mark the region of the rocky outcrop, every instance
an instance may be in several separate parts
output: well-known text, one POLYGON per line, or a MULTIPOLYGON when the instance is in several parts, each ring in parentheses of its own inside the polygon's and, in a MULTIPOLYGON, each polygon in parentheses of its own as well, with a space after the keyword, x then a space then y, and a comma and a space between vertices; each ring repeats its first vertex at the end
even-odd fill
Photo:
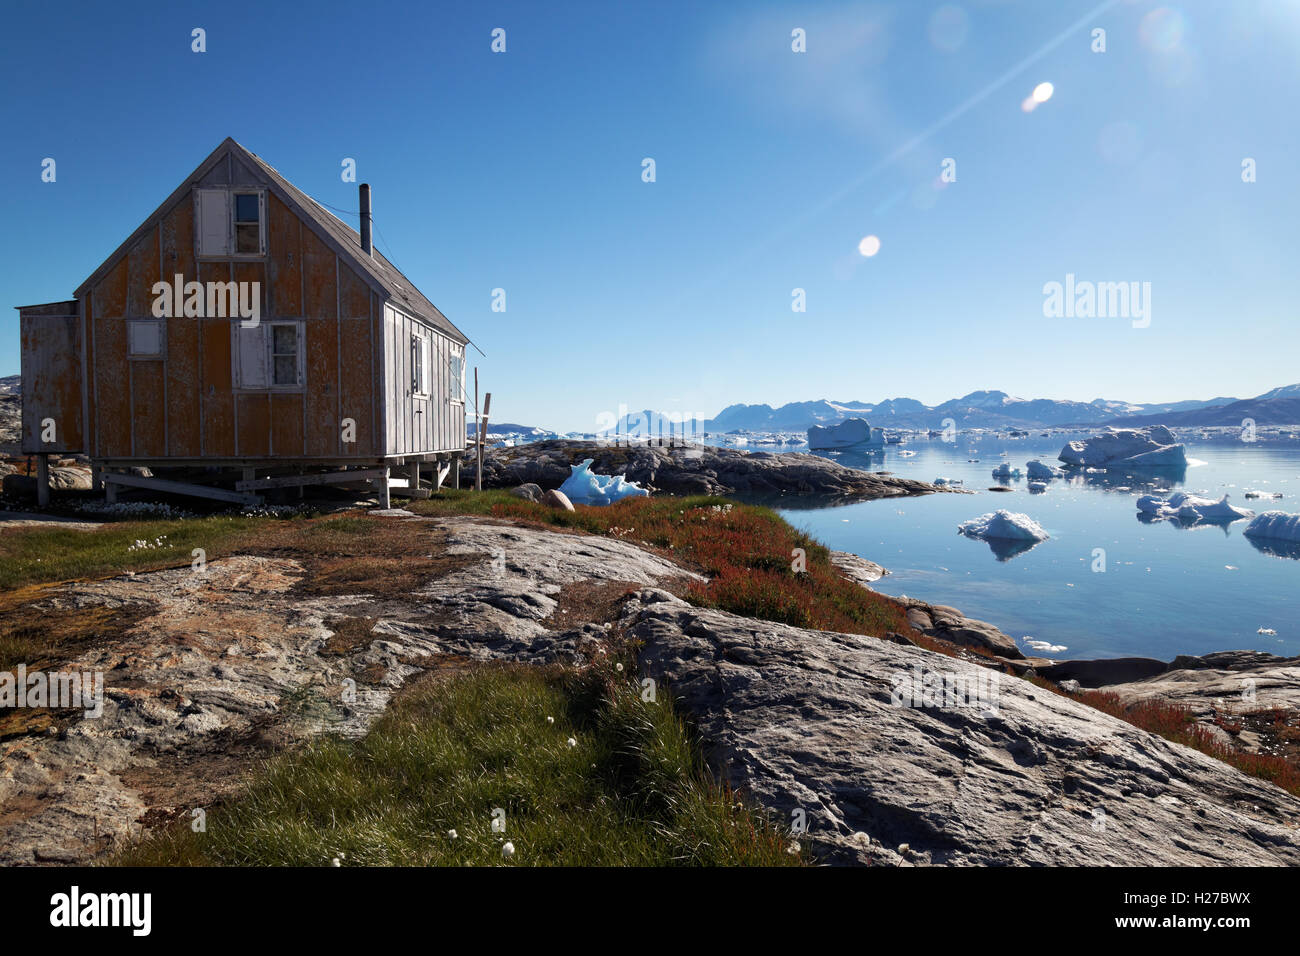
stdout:
POLYGON ((1199 716, 1267 709, 1300 710, 1300 657, 1285 658, 1257 651, 1227 651, 1198 656, 1180 656, 1159 671, 1135 680, 1110 682, 1100 688, 1115 693, 1126 703, 1156 698, 1182 704, 1199 716))
MULTIPOLYGON (((457 560, 406 595, 321 597, 298 587, 307 572, 297 560, 242 555, 210 561, 204 573, 182 568, 53 586, 40 599, 39 613, 108 609, 130 610, 131 624, 89 646, 63 668, 102 672, 107 680, 103 715, 41 714, 44 725, 0 733, 0 863, 85 862, 104 846, 94 839, 138 833, 141 821, 175 820, 238 786, 242 772, 268 751, 325 732, 360 735, 404 683, 426 671, 500 659, 577 665, 603 656, 617 635, 640 641, 643 674, 690 710, 716 769, 787 825, 805 820, 820 859, 834 863, 939 864, 1300 864, 1300 801, 1255 778, 976 661, 931 653, 907 642, 800 629, 693 607, 670 593, 695 575, 627 541, 466 517, 429 520, 396 511, 368 520, 413 522, 457 560)), ((928 633, 982 630, 950 608, 911 601, 908 614, 928 633)), ((1187 674, 1272 664, 1258 659, 1212 658, 1187 674)))
POLYGON ((373 521, 416 521, 445 536, 447 553, 482 558, 434 580, 402 601, 367 596, 312 597, 295 590, 305 571, 297 561, 243 555, 208 562, 202 574, 186 567, 58 586, 44 595, 36 613, 57 614, 73 609, 131 609, 135 622, 59 668, 104 675, 103 713, 97 717, 46 711, 8 712, 8 717, 32 721, 25 728, 0 723, 0 865, 87 861, 115 839, 139 833, 140 823, 184 816, 238 785, 241 771, 268 752, 324 732, 361 735, 405 681, 433 666, 497 659, 580 664, 606 652, 609 624, 581 620, 557 603, 566 586, 604 582, 632 588, 695 577, 673 563, 619 540, 503 526, 468 518, 439 522, 396 510, 373 521))
POLYGON ((788 499, 782 503, 795 507, 794 498, 821 503, 926 494, 946 490, 924 482, 847 468, 820 456, 796 453, 772 453, 704 446, 611 445, 594 442, 555 440, 487 451, 484 466, 484 487, 508 488, 531 482, 545 488, 556 488, 570 476, 573 466, 588 458, 594 459, 592 470, 602 474, 623 474, 627 480, 660 493, 733 495, 756 500, 788 499))
POLYGON ((987 865, 1300 865, 1300 799, 1216 761, 1034 685, 921 649, 865 637, 803 630, 695 608, 652 588, 626 607, 630 634, 644 642, 641 660, 644 675, 667 687, 694 716, 715 766, 785 823, 802 820, 821 859, 834 863, 987 865), (953 688, 934 702, 933 685, 953 688))

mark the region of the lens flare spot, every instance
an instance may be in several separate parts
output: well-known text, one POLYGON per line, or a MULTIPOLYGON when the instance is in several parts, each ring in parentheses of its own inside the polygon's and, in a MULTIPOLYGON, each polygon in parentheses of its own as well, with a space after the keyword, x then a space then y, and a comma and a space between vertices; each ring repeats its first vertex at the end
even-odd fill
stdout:
POLYGON ((1053 84, 1049 82, 1042 82, 1035 87, 1032 93, 1032 98, 1034 102, 1039 104, 1047 102, 1053 96, 1054 90, 1053 84))
POLYGON ((864 257, 873 257, 879 252, 881 245, 881 241, 875 234, 864 237, 858 244, 858 251, 864 257))

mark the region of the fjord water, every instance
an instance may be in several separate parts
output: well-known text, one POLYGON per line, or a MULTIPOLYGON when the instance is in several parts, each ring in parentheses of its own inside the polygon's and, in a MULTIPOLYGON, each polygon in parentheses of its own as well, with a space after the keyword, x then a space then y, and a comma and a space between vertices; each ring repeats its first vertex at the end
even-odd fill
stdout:
POLYGON ((1183 474, 1095 475, 1053 480, 1045 493, 1030 492, 1024 479, 1007 481, 1011 492, 993 493, 991 471, 1004 461, 1021 470, 1035 457, 1053 465, 1067 437, 1016 439, 960 436, 956 444, 921 440, 869 455, 848 452, 830 456, 843 465, 929 481, 939 477, 960 479, 975 494, 889 499, 811 510, 782 510, 784 517, 832 548, 853 552, 886 567, 891 573, 873 586, 882 592, 954 606, 968 616, 986 620, 1018 639, 1025 653, 1060 658, 1143 656, 1168 660, 1177 655, 1247 647, 1286 656, 1300 654, 1300 561, 1295 550, 1268 553, 1242 534, 1249 521, 1187 527, 1171 521, 1146 522, 1138 517, 1136 498, 1153 490, 1186 491, 1217 499, 1227 492, 1233 505, 1254 510, 1300 511, 1300 445, 1224 440, 1188 441, 1189 466, 1183 474), (959 535, 959 523, 998 508, 1028 514, 1052 536, 1031 549, 1002 559, 988 543, 959 535), (1026 637, 1067 647, 1065 651, 1045 655, 1023 644, 1026 637), (1247 489, 1284 494, 1282 499, 1243 497, 1247 489), (1104 572, 1100 568, 1094 549, 1104 550, 1104 572), (1276 635, 1258 634, 1260 628, 1276 630, 1276 635))

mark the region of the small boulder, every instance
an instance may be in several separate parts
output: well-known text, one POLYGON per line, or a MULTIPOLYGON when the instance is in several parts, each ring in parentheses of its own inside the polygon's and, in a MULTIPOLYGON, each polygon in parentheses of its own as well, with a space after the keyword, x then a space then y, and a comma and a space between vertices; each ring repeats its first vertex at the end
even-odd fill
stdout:
POLYGON ((525 500, 535 503, 541 503, 543 496, 543 492, 539 485, 532 483, 524 483, 510 490, 510 494, 525 500))
POLYGON ((554 489, 546 491, 541 497, 541 504, 554 508, 572 512, 576 509, 564 493, 554 489))

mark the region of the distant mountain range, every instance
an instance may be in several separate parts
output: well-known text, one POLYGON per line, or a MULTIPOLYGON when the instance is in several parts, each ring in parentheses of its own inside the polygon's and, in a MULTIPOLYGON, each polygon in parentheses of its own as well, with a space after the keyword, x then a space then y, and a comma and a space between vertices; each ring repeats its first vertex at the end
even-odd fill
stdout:
MULTIPOLYGON (((820 400, 790 403, 776 408, 766 404, 734 404, 698 424, 699 430, 710 432, 800 432, 813 425, 833 424, 849 418, 866 418, 874 427, 942 430, 950 418, 957 428, 1024 429, 1115 424, 1162 424, 1185 427, 1240 424, 1243 418, 1252 418, 1258 424, 1300 424, 1300 384, 1275 388, 1251 400, 1229 397, 1150 404, 1099 399, 1089 402, 1018 398, 1001 391, 977 391, 932 407, 908 397, 875 402, 820 400)), ((682 432, 659 413, 648 411, 623 417, 622 432, 648 431, 652 434, 682 432)))

